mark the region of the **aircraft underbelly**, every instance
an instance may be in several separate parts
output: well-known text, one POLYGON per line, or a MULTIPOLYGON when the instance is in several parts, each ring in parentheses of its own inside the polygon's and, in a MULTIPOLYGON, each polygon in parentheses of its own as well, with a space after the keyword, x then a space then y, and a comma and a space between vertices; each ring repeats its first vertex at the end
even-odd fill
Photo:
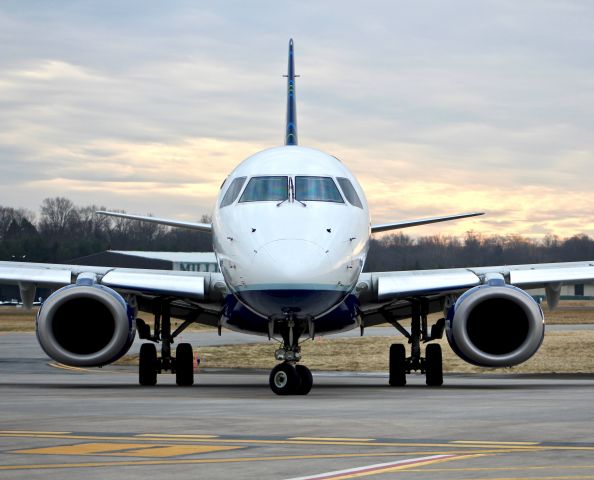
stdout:
MULTIPOLYGON (((300 335, 304 337, 327 334, 350 330, 360 325, 358 300, 353 294, 345 294, 333 309, 309 321, 304 320, 308 315, 295 314, 297 322, 305 326, 300 335)), ((222 325, 232 330, 250 334, 265 335, 277 334, 278 322, 270 322, 270 317, 266 318, 250 309, 234 295, 230 295, 226 298, 224 313, 222 319, 222 325)), ((335 294, 326 299, 336 299, 335 294)), ((303 291, 296 296, 302 298, 303 291)), ((286 300, 279 304, 286 304, 286 300)), ((319 291, 316 295, 320 295, 319 291)))
POLYGON ((338 305, 344 299, 348 292, 344 290, 319 288, 297 287, 289 289, 252 289, 239 291, 237 295, 241 302, 247 305, 265 317, 281 317, 287 314, 293 314, 299 317, 317 317, 338 305))

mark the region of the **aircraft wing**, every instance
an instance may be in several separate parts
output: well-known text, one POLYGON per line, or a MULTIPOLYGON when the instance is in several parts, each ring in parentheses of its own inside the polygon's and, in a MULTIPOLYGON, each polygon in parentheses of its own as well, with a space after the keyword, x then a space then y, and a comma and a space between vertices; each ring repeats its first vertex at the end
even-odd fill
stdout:
MULTIPOLYGON (((357 288, 360 293, 360 297, 362 313, 370 315, 389 309, 402 309, 401 319, 408 316, 409 298, 425 298, 432 304, 430 311, 438 311, 443 308, 444 298, 450 295, 458 295, 473 287, 484 284, 495 278, 506 283, 523 289, 532 288, 545 288, 547 292, 547 300, 549 307, 554 308, 558 300, 561 284, 594 283, 594 261, 579 262, 462 268, 429 270, 384 272, 370 272, 361 274, 357 288)), ((378 317, 373 323, 382 323, 378 317)))
POLYGON ((372 225, 371 230, 372 233, 376 233, 399 229, 402 229, 417 226, 454 220, 467 218, 484 215, 484 212, 472 212, 470 213, 464 213, 452 215, 419 219, 394 222, 384 224, 372 225))
POLYGON ((212 232, 212 224, 192 222, 160 218, 156 217, 148 216, 134 215, 116 212, 102 211, 97 211, 96 213, 101 215, 114 217, 151 223, 181 228, 183 228, 205 232, 212 232))
POLYGON ((166 296, 193 301, 215 301, 219 299, 226 289, 223 277, 220 273, 202 272, 184 272, 165 270, 135 269, 92 266, 15 262, 0 262, 0 284, 18 285, 22 292, 33 287, 42 287, 57 288, 74 283, 83 278, 90 278, 93 283, 107 286, 121 293, 151 296, 166 296))

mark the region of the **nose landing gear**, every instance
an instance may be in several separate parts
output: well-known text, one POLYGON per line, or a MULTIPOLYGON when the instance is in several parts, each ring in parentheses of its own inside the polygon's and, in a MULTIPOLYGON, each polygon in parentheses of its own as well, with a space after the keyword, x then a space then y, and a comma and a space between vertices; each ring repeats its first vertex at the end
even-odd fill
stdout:
POLYGON ((313 383, 313 377, 311 372, 306 366, 300 365, 293 365, 287 362, 284 362, 274 367, 271 372, 269 378, 270 389, 277 395, 307 395, 311 390, 313 383))
POLYGON ((298 342, 302 329, 297 329, 294 320, 289 320, 281 332, 283 337, 283 347, 279 349, 274 353, 277 360, 283 360, 283 362, 275 366, 272 370, 269 377, 269 384, 272 391, 278 395, 307 395, 311 390, 313 383, 313 377, 311 372, 305 365, 296 365, 301 358, 301 349, 298 342))

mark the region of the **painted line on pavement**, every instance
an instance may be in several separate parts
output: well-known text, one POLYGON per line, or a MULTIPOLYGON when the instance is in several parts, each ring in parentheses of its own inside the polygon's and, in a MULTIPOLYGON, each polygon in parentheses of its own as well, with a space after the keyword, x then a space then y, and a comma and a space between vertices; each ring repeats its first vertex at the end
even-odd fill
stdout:
POLYGON ((138 434, 134 436, 139 437, 145 437, 156 438, 171 439, 175 440, 176 439, 205 439, 218 438, 218 435, 200 434, 160 434, 147 433, 143 434, 138 434))
POLYGON ((565 476, 561 476, 543 476, 533 477, 535 476, 527 477, 520 477, 516 476, 510 477, 491 477, 493 476, 478 478, 469 478, 465 480, 536 480, 534 479, 543 480, 594 480, 594 475, 583 475, 565 476))
POLYGON ((467 440, 457 440, 449 442, 453 444, 476 445, 482 445, 480 446, 488 445, 492 446, 496 445, 509 446, 529 446, 540 445, 542 442, 527 442, 505 441, 497 441, 467 440))
POLYGON ((370 438, 358 438, 336 437, 291 437, 287 440, 310 441, 328 441, 361 442, 371 442, 376 439, 370 438))
POLYGON ((14 454, 45 455, 102 456, 145 457, 170 457, 208 453, 241 449, 246 447, 237 446, 215 445, 178 445, 135 443, 85 443, 80 444, 17 450, 9 452, 14 454))
MULTIPOLYGON (((553 468, 559 470, 594 470, 594 465, 557 465, 553 466, 549 465, 532 465, 534 466, 526 465, 513 465, 515 466, 493 467, 453 467, 447 468, 443 467, 439 468, 413 469, 409 470, 411 472, 435 473, 458 472, 479 472, 486 471, 490 472, 499 471, 527 471, 550 470, 553 468)), ((533 477, 537 479, 541 477, 533 477)))
MULTIPOLYGON (((173 465, 235 463, 260 462, 292 460, 305 460, 326 459, 349 458, 393 457, 402 453, 396 452, 379 452, 377 453, 330 454, 302 455, 269 456, 257 457, 213 458, 203 459, 150 460, 118 461, 90 462, 72 463, 27 464, 21 465, 0 465, 0 471, 31 470, 102 467, 127 466, 166 465, 173 465)), ((471 455, 449 456, 452 458, 465 458, 478 456, 479 455, 471 455)))
POLYGON ((73 440, 132 440, 161 441, 180 442, 184 441, 228 443, 237 444, 270 445, 313 445, 379 447, 392 447, 425 449, 434 448, 446 449, 446 453, 459 453, 453 448, 465 448, 464 453, 469 453, 469 449, 482 451, 477 453, 485 453, 484 450, 505 452, 510 451, 547 451, 556 450, 579 451, 594 451, 594 446, 562 445, 504 445, 438 443, 370 441, 372 442, 323 441, 311 440, 257 439, 235 438, 231 437, 223 438, 219 437, 211 438, 181 438, 156 436, 137 437, 133 435, 121 436, 75 433, 71 434, 24 433, 0 433, 0 437, 45 438, 57 438, 73 440))
POLYGON ((32 431, 10 430, 0 430, 0 436, 5 435, 14 435, 12 434, 21 435, 32 435, 30 434, 39 435, 67 435, 73 432, 59 431, 32 431))
POLYGON ((425 465, 433 464, 439 462, 471 457, 469 456, 443 455, 435 455, 431 456, 415 458, 359 467, 322 473, 309 476, 295 477, 289 480, 339 480, 366 476, 387 473, 399 470, 425 465))

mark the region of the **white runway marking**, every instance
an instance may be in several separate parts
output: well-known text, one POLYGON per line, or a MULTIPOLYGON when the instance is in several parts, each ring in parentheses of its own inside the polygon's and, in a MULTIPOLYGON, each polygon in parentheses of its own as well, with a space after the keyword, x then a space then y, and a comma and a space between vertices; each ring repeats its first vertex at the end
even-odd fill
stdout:
POLYGON ((309 476, 291 478, 287 480, 328 480, 332 479, 337 480, 340 478, 351 478, 361 476, 377 474, 391 469, 397 467, 414 466, 439 460, 454 458, 457 455, 436 455, 432 456, 422 457, 385 463, 371 465, 342 470, 333 471, 309 476))

